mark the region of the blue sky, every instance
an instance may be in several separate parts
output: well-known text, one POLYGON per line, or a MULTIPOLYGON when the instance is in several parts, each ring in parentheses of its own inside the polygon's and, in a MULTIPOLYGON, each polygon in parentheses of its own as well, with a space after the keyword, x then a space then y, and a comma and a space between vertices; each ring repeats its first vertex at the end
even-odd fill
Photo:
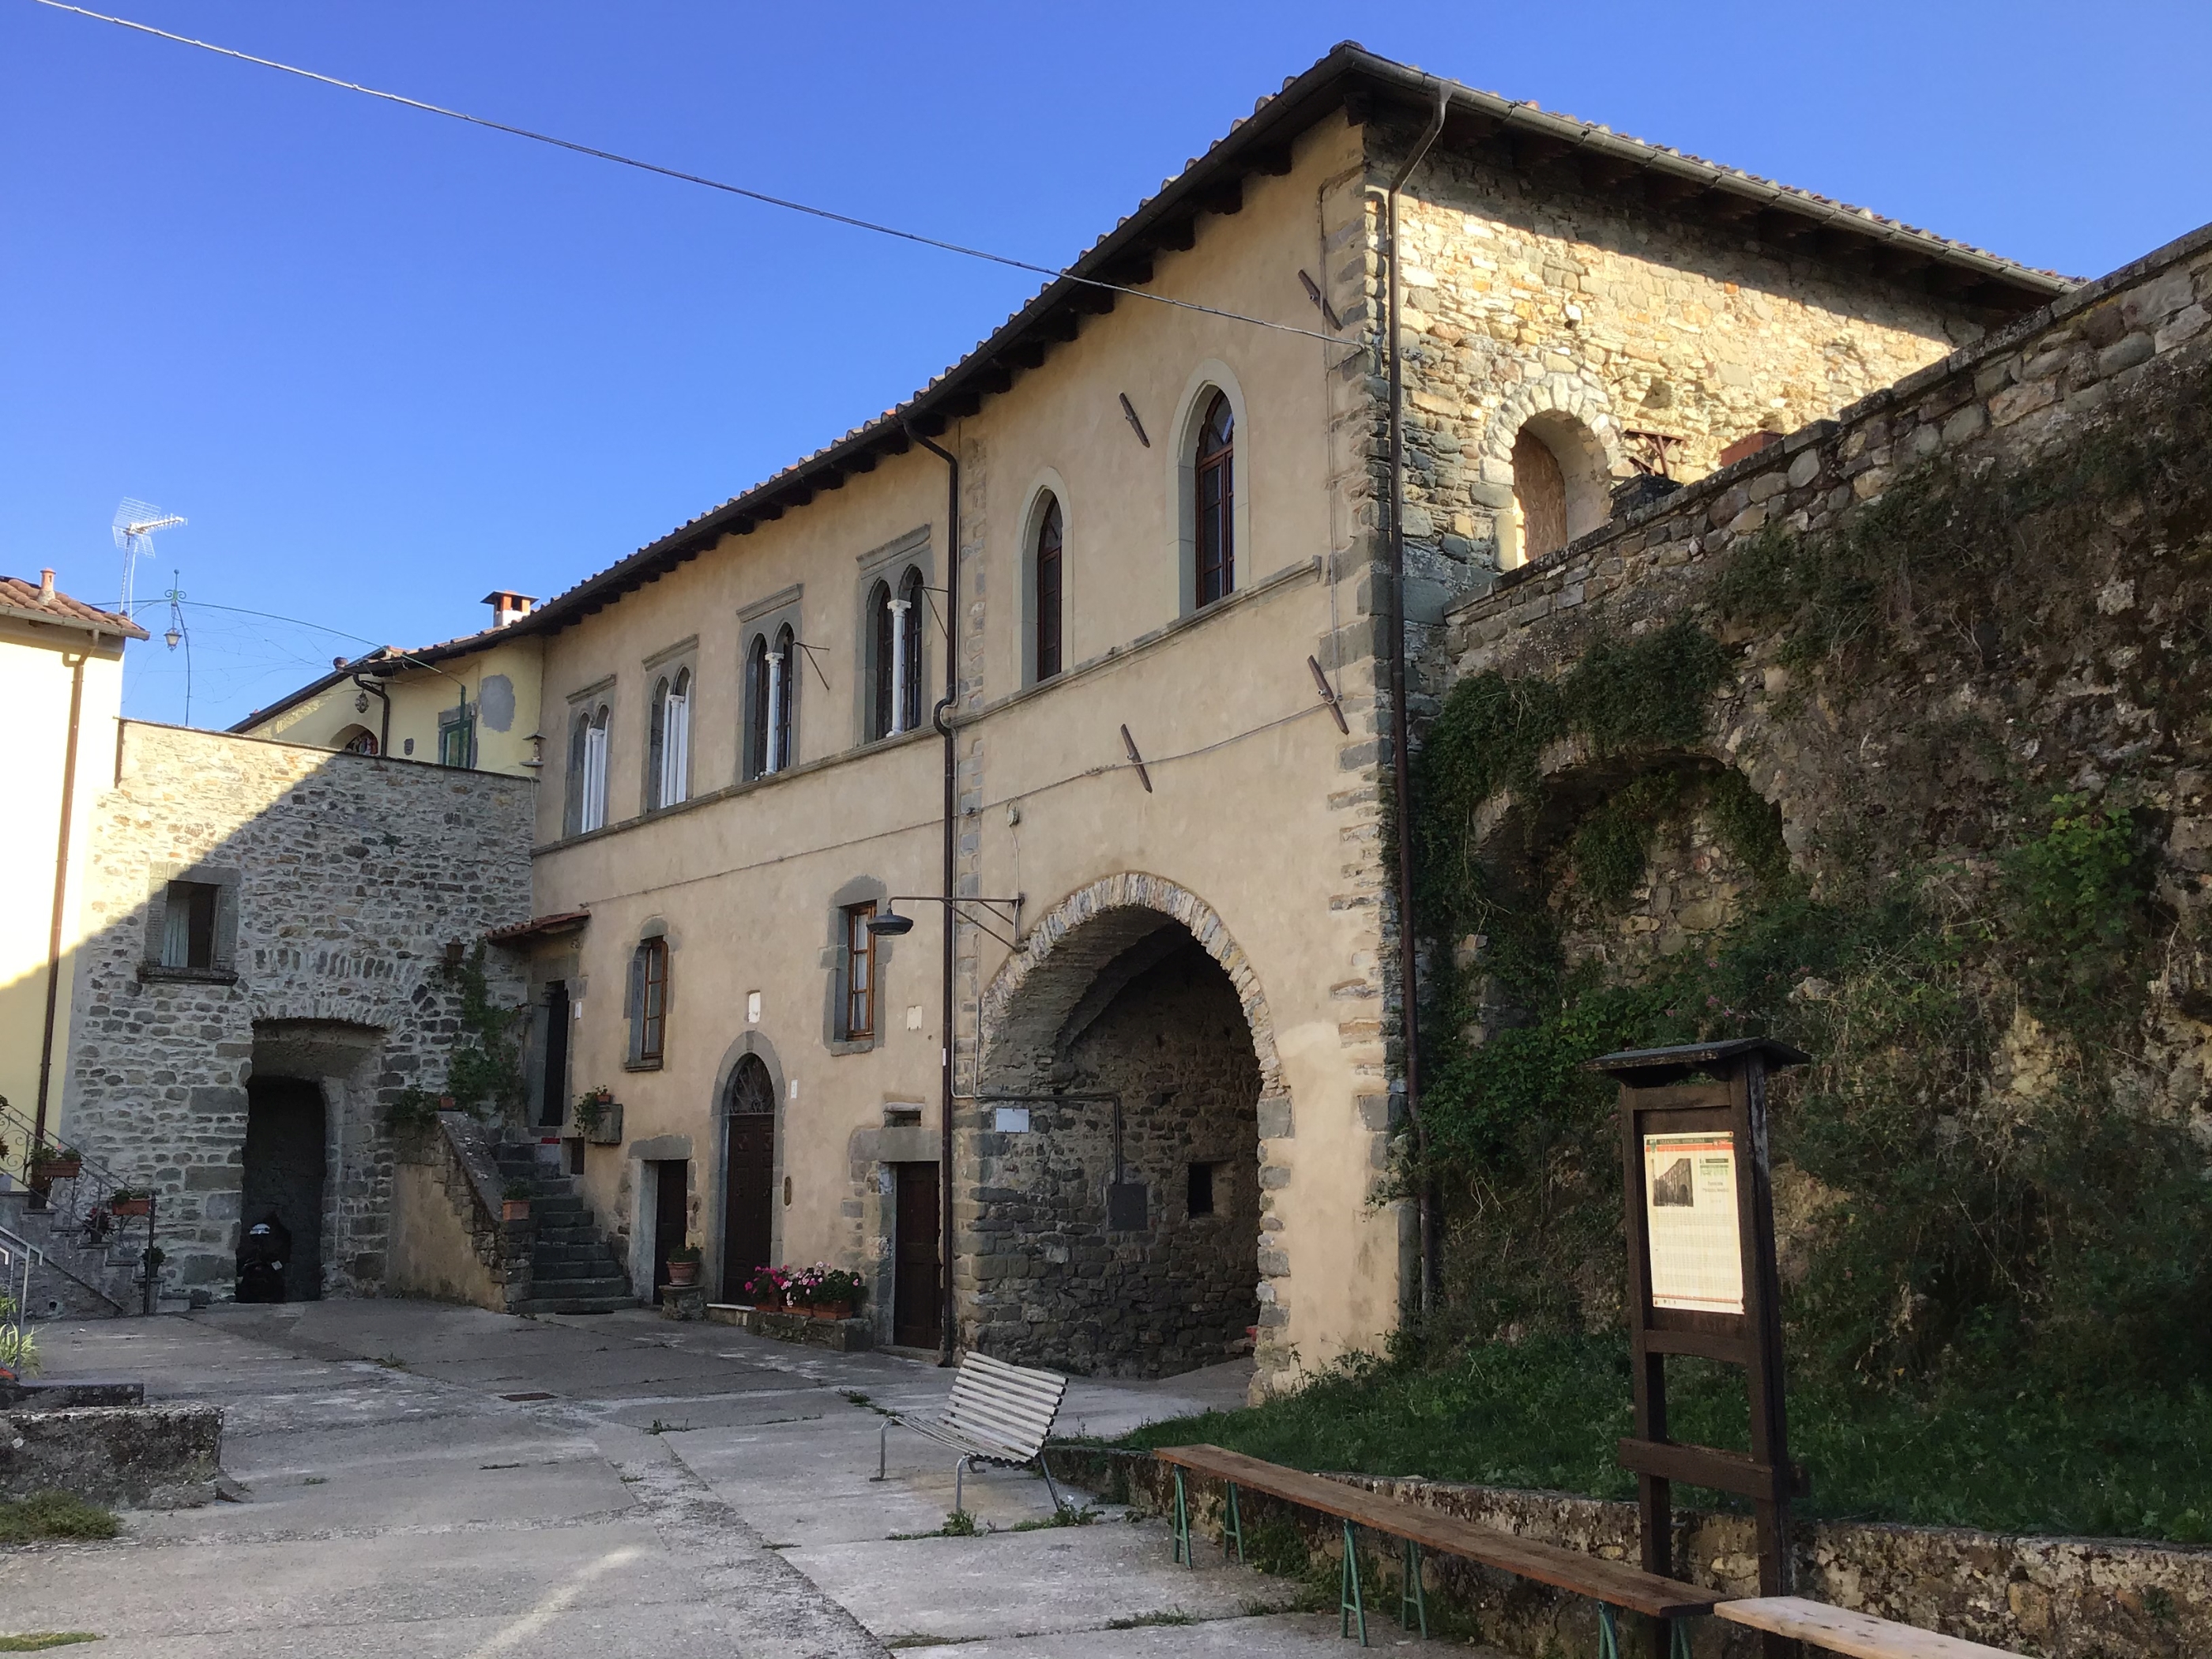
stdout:
MULTIPOLYGON (((120 571, 106 526, 125 495, 187 514, 139 589, 241 606, 407 645, 475 629, 492 586, 551 595, 907 395, 999 323, 1036 285, 1029 276, 881 240, 407 111, 15 0, 0 0, 0 567, 26 575, 49 563, 79 597, 112 600, 120 571)), ((1444 75, 1884 212, 2037 265, 2098 275, 2212 217, 2211 7, 1863 3, 1831 6, 1474 3, 1352 9, 1310 3, 774 7, 690 0, 378 0, 378 4, 115 0, 123 15, 275 58, 1049 264, 1064 264, 1273 88, 1344 38, 1444 75)), ((194 723, 226 724, 362 645, 313 628, 194 610, 194 723)), ((184 662, 156 640, 131 652, 126 710, 149 720, 184 716, 184 662)))

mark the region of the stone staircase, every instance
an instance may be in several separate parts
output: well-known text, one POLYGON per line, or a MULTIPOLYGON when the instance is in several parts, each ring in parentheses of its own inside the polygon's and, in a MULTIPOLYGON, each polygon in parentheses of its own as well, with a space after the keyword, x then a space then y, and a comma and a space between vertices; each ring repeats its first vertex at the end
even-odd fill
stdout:
POLYGON ((639 1306, 620 1259, 598 1231, 573 1178, 553 1174, 538 1158, 534 1146, 501 1145, 495 1154, 501 1182, 525 1181, 532 1186, 532 1216, 534 1235, 528 1295, 508 1302, 509 1311, 519 1313, 591 1314, 639 1306))
POLYGON ((0 1225, 41 1251, 44 1260, 32 1273, 30 1304, 25 1311, 30 1317, 107 1317, 140 1312, 142 1292, 137 1281, 145 1236, 144 1220, 114 1222, 104 1240, 87 1241, 81 1228, 34 1201, 31 1193, 18 1186, 0 1192, 0 1225))

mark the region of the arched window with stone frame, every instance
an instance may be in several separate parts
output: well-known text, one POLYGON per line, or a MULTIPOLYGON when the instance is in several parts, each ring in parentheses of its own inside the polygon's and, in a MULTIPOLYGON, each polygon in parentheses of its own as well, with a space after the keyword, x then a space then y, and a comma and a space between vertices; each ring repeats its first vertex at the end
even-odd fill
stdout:
POLYGON ((1542 410, 1528 416, 1514 434, 1510 456, 1512 476, 1511 503, 1498 515, 1499 568, 1510 569, 1557 553, 1575 539, 1602 526, 1610 515, 1612 480, 1607 453, 1596 433, 1573 415, 1559 410, 1542 410))
POLYGON ((647 803, 650 809, 664 809, 688 799, 688 769, 690 742, 690 672, 687 666, 657 679, 653 696, 648 737, 647 803))

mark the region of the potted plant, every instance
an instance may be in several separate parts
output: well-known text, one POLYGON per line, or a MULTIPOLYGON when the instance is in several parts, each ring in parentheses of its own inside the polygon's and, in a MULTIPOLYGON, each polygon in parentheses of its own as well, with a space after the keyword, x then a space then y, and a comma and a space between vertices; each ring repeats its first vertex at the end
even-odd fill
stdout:
POLYGON ((82 1156, 73 1149, 42 1141, 33 1146, 29 1158, 30 1176, 33 1182, 74 1179, 82 1174, 82 1156))
POLYGON ((763 1266, 756 1269, 743 1288, 756 1310, 781 1310, 787 1305, 789 1275, 781 1267, 763 1266))
POLYGON ((850 1318, 864 1289, 864 1282, 857 1273, 817 1266, 811 1289, 809 1311, 814 1318, 836 1321, 850 1318))
POLYGON ((702 1252, 698 1245, 688 1243, 670 1251, 667 1261, 670 1286, 673 1288, 690 1288, 696 1284, 700 1266, 702 1252))
POLYGON ((119 1218, 149 1216, 152 1210, 154 1197, 152 1189, 119 1187, 111 1194, 108 1207, 112 1214, 119 1218))
POLYGON ((583 1138, 592 1144, 605 1145, 618 1144, 622 1137, 623 1107, 614 1100, 611 1090, 602 1085, 580 1095, 575 1103, 572 1119, 583 1138))
POLYGON ((533 1184, 527 1180, 514 1179, 505 1183, 502 1191, 501 1221, 505 1223, 527 1222, 531 1215, 531 1202, 534 1191, 533 1184))

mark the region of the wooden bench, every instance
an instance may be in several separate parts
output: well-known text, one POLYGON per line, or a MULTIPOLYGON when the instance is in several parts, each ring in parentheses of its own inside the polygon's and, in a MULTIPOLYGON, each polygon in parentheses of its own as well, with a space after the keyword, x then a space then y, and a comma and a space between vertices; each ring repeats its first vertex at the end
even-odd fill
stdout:
POLYGON ((1784 1596, 1723 1601, 1713 1609, 1717 1618, 1803 1642, 1857 1659, 2019 1659, 2005 1650, 1801 1598, 1784 1596))
POLYGON ((889 1414, 880 1431, 878 1481, 886 1478, 887 1435, 891 1426, 903 1426, 956 1450, 956 1512, 964 1509, 964 1473, 976 1462, 1036 1467, 1044 1478, 1056 1512, 1062 1505, 1042 1453, 1069 1382, 1063 1375, 1012 1364, 971 1351, 960 1362, 951 1397, 943 1411, 931 1417, 889 1414))
POLYGON ((1686 1617, 1711 1613, 1723 1599, 1720 1594, 1645 1572, 1638 1567, 1522 1537, 1326 1478, 1278 1466, 1212 1445, 1159 1449, 1154 1455, 1175 1468, 1176 1560, 1193 1565, 1184 1471, 1219 1480, 1229 1487, 1224 1544, 1243 1559, 1239 1489, 1260 1492, 1339 1518, 1344 1525, 1344 1563, 1340 1571, 1340 1634, 1349 1635, 1356 1620, 1361 1644, 1367 1645, 1366 1619, 1352 1529, 1360 1527, 1401 1540, 1405 1547, 1405 1578, 1400 1594, 1400 1622, 1427 1634, 1420 1552, 1437 1550, 1591 1598, 1600 1606, 1601 1659, 1620 1659, 1615 1612, 1625 1609, 1669 1622, 1675 1659, 1688 1659, 1686 1617))

